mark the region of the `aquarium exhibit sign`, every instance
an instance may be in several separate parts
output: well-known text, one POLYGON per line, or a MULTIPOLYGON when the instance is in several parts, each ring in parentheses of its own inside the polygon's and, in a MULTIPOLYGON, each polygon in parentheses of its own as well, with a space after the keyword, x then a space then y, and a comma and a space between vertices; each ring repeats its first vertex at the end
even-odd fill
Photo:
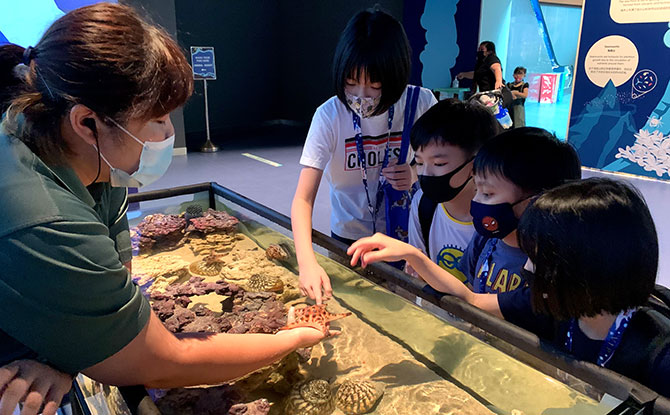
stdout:
POLYGON ((568 141, 575 146, 584 166, 606 171, 652 178, 665 181, 670 180, 670 72, 666 69, 670 58, 670 0, 584 0, 583 14, 568 134, 568 141))

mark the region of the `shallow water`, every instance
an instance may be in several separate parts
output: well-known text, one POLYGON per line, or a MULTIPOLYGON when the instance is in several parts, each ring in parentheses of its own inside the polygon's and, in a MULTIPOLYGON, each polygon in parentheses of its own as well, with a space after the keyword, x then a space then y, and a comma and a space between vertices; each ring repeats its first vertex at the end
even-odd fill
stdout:
MULTIPOLYGON (((449 324, 398 296, 363 279, 353 271, 322 255, 316 255, 331 279, 336 297, 327 304, 330 312, 352 311, 354 315, 333 323, 333 327, 342 329, 342 334, 314 347, 310 360, 300 365, 300 373, 307 378, 327 379, 335 389, 344 379, 367 379, 384 383, 387 388, 373 414, 492 414, 491 409, 498 413, 549 414, 603 414, 608 412, 592 399, 547 376, 449 324)), ((280 266, 264 258, 264 249, 271 244, 280 243, 292 248, 292 241, 280 233, 252 220, 245 220, 239 227, 245 238, 235 243, 235 247, 224 257, 228 265, 221 273, 229 281, 244 285, 246 279, 260 268, 264 274, 279 276, 284 281, 287 293, 295 293, 297 282, 295 258, 291 258, 280 266)), ((163 289, 167 284, 186 281, 189 274, 155 278, 143 271, 151 270, 151 257, 135 257, 133 270, 143 274, 140 283, 144 289, 163 289)), ((162 252, 153 257, 164 257, 159 263, 167 264, 179 258, 188 264, 199 258, 186 246, 172 251, 162 252)), ((276 403, 271 413, 281 413, 282 394, 270 391, 256 391, 249 398, 265 397, 276 403)), ((199 297, 194 303, 203 303, 213 311, 220 311, 220 298, 212 294, 199 297)), ((172 213, 184 209, 180 206, 171 208, 172 213)), ((285 300, 292 300, 296 295, 290 294, 285 300)), ((208 277, 212 282, 222 277, 208 277)), ((244 215, 234 212, 239 218, 244 215)))

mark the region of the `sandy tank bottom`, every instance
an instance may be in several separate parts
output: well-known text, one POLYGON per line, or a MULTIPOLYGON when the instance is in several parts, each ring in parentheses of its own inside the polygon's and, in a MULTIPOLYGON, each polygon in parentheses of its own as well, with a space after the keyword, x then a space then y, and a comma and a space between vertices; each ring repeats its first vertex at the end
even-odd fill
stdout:
MULTIPOLYGON (((488 409, 470 395, 417 361, 409 351, 353 314, 332 324, 333 329, 341 329, 341 334, 323 341, 312 349, 311 358, 306 362, 300 363, 299 372, 304 379, 323 379, 330 382, 334 396, 338 387, 345 379, 368 380, 382 383, 385 389, 381 398, 371 413, 392 415, 459 414, 493 414, 488 409)), ((251 275, 260 274, 282 278, 285 290, 279 295, 288 305, 295 304, 299 307, 305 298, 299 296, 297 288, 297 276, 286 268, 267 259, 265 251, 246 235, 237 234, 232 247, 220 258, 225 264, 218 276, 203 276, 206 282, 214 282, 221 279, 244 287, 251 275)), ((138 282, 146 287, 151 282, 151 289, 164 290, 168 285, 187 281, 192 274, 177 274, 174 270, 201 259, 203 255, 195 255, 187 245, 177 249, 148 256, 137 256, 133 261, 133 273, 142 277, 138 282)), ((271 414, 283 414, 284 398, 275 391, 265 391, 261 390, 249 391, 249 399, 266 398, 273 402, 271 414)), ((215 312, 221 312, 222 297, 213 293, 202 296, 191 297, 192 301, 188 308, 201 304, 215 312)), ((327 309, 333 313, 349 312, 334 298, 327 302, 327 309)), ((189 408, 181 408, 180 414, 190 414, 189 408)), ((344 414, 340 409, 336 408, 333 414, 344 414)))

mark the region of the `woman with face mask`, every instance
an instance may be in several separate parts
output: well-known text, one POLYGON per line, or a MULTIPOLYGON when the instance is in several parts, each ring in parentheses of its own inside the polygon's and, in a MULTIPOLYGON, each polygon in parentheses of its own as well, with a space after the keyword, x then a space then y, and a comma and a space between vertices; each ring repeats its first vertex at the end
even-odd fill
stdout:
MULTIPOLYGON (((332 292, 329 279, 322 267, 318 265, 312 246, 312 215, 314 202, 323 173, 330 187, 331 213, 331 236, 349 245, 358 238, 371 235, 376 231, 385 232, 386 222, 383 195, 377 191, 382 178, 397 191, 408 191, 416 181, 416 174, 408 163, 399 162, 408 96, 414 96, 415 115, 410 124, 437 101, 429 89, 408 86, 411 54, 408 41, 402 25, 393 17, 382 11, 361 11, 350 20, 341 35, 335 53, 333 67, 334 90, 336 94, 316 110, 307 137, 300 162, 303 166, 292 205, 291 216, 300 276, 301 292, 321 303, 323 296, 329 297, 332 292)), ((414 157, 410 150, 407 161, 414 157)))
POLYGON ((495 44, 490 41, 484 41, 479 45, 477 53, 477 59, 474 71, 460 73, 456 76, 458 80, 465 78, 474 80, 471 88, 472 92, 496 90, 504 86, 501 63, 496 54, 495 44))
MULTIPOLYGON (((156 180, 166 171, 171 159, 175 133, 168 114, 185 103, 193 89, 191 70, 177 44, 162 30, 143 21, 131 8, 116 4, 102 3, 72 11, 53 23, 36 46, 24 49, 14 45, 0 46, 0 77, 3 81, 0 107, 4 112, 0 133, 0 267, 0 365, 19 359, 32 359, 71 376, 79 371, 102 383, 116 385, 142 385, 165 388, 223 382, 270 364, 297 348, 313 345, 325 336, 318 329, 304 328, 284 331, 279 335, 257 334, 192 334, 175 336, 162 325, 122 264, 130 262, 130 243, 125 215, 127 186, 142 187, 156 180)), ((31 393, 30 407, 39 410, 39 396, 50 403, 45 413, 53 412, 63 381, 50 371, 29 370, 27 364, 11 364, 0 372, 0 385, 5 386, 15 376, 26 375, 24 392, 15 386, 3 388, 2 410, 31 393)))

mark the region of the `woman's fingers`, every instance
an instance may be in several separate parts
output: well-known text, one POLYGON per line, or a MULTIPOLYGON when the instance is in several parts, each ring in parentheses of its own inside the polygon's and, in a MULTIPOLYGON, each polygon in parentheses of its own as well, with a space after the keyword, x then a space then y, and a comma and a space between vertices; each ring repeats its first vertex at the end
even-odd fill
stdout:
POLYGON ((45 382, 41 382, 40 379, 36 379, 33 383, 31 389, 28 393, 23 402, 23 407, 21 411, 21 415, 37 415, 46 399, 50 388, 50 384, 45 382))
POLYGON ((0 390, 3 390, 11 380, 15 377, 19 370, 19 365, 12 363, 7 365, 0 368, 0 390))
POLYGON ((29 380, 20 378, 16 378, 9 382, 0 399, 0 415, 11 415, 18 404, 26 395, 32 382, 32 379, 29 380))
POLYGON ((46 397, 46 402, 43 410, 42 415, 55 415, 60 405, 64 395, 68 393, 68 392, 72 386, 72 380, 67 376, 61 384, 54 385, 50 388, 48 393, 46 397))

